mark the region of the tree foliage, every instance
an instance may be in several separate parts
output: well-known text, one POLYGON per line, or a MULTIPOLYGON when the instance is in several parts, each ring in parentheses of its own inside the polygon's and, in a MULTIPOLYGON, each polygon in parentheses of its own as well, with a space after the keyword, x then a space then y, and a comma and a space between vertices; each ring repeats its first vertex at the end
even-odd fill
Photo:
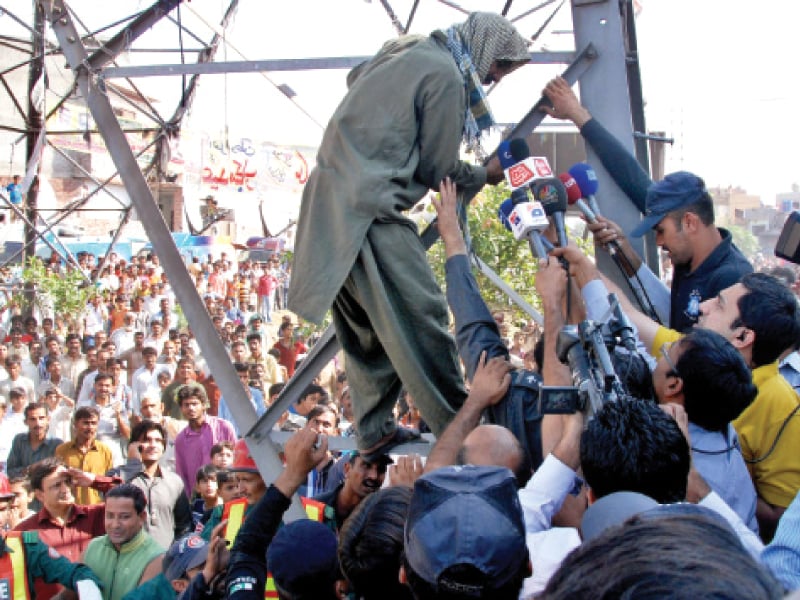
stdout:
MULTIPOLYGON (((540 310, 540 303, 535 291, 535 278, 538 267, 527 243, 516 241, 511 233, 502 224, 497 214, 498 209, 503 200, 511 195, 508 189, 505 184, 498 186, 486 186, 479 195, 473 199, 468 208, 468 218, 472 251, 497 273, 502 279, 536 309, 540 310)), ((482 296, 491 310, 500 310, 511 312, 514 322, 526 321, 530 318, 507 298, 508 297, 480 272, 475 273, 482 296)), ((444 270, 445 256, 443 244, 439 241, 429 250, 429 260, 439 283, 444 288, 444 270)), ((571 239, 576 242, 588 253, 593 254, 592 243, 570 235, 571 239)), ((432 205, 429 210, 434 211, 432 205)))
MULTIPOLYGON (((62 318, 67 322, 75 321, 80 318, 94 289, 92 286, 88 286, 81 272, 76 269, 68 269, 57 275, 47 272, 45 265, 39 257, 31 257, 27 262, 21 273, 21 278, 26 290, 33 289, 33 305, 44 313, 52 313, 62 318)), ((25 314, 34 308, 23 291, 17 291, 11 301, 17 302, 25 314)))

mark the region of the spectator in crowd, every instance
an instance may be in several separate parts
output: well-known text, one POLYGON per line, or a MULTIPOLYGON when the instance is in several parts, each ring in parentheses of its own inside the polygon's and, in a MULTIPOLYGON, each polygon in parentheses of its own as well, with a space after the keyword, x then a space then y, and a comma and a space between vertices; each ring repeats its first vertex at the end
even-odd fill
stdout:
POLYGON ((21 362, 22 374, 33 382, 34 388, 38 387, 42 379, 42 375, 40 371, 41 362, 43 358, 43 345, 41 341, 37 340, 32 340, 29 344, 29 354, 27 358, 23 358, 21 362))
POLYGON ((219 469, 229 469, 233 463, 234 455, 234 443, 230 441, 222 441, 212 446, 210 452, 211 460, 211 464, 219 469))
POLYGON ((133 386, 133 374, 144 365, 144 359, 143 355, 144 345, 144 340, 145 336, 143 330, 136 330, 134 334, 134 343, 133 347, 120 353, 118 358, 124 361, 127 366, 128 380, 128 385, 133 386))
MULTIPOLYGON (((8 440, 8 450, 10 453, 11 443, 17 434, 26 434, 28 429, 25 420, 24 410, 28 403, 26 394, 23 388, 15 387, 10 390, 8 395, 9 401, 9 407, 4 416, 0 428, 0 436, 4 439, 8 440)), ((7 454, 2 460, 7 460, 7 454)))
POLYGON ((141 415, 137 418, 133 419, 137 424, 145 419, 161 424, 167 433, 167 447, 160 461, 161 465, 173 471, 175 470, 175 440, 177 436, 188 424, 185 420, 172 419, 172 417, 163 415, 163 406, 159 398, 160 394, 157 395, 152 392, 146 392, 141 399, 141 415))
MULTIPOLYGON (((365 600, 413 600, 410 587, 399 583, 398 574, 402 563, 404 527, 412 494, 411 487, 396 486, 382 489, 366 498, 346 520, 340 533, 338 554, 342 571, 351 593, 365 600)), ((341 595, 345 591, 342 587, 342 582, 338 582, 337 592, 341 595)))
POLYGON ((158 353, 156 349, 151 347, 145 347, 142 351, 142 355, 144 363, 141 367, 134 372, 131 388, 132 396, 132 410, 134 414, 139 415, 141 411, 140 406, 142 396, 146 393, 160 393, 157 380, 158 373, 165 369, 157 364, 158 353))
POLYGON ((368 460, 357 452, 353 452, 344 467, 344 481, 331 491, 316 495, 314 499, 333 509, 337 531, 341 528, 347 518, 366 497, 380 489, 385 479, 387 465, 394 461, 387 455, 381 455, 368 460))
POLYGON ((212 463, 199 468, 196 475, 196 482, 194 490, 195 494, 192 504, 192 518, 196 530, 201 531, 210 517, 213 510, 218 506, 222 504, 222 499, 219 494, 217 477, 218 469, 212 463))
POLYGON ((97 438, 111 450, 113 467, 118 467, 124 463, 123 448, 127 448, 127 442, 130 436, 130 426, 129 413, 122 401, 112 397, 113 383, 113 375, 106 373, 100 373, 94 379, 94 404, 99 413, 99 420, 97 432, 97 438))
POLYGON ((147 518, 144 524, 145 528, 156 542, 164 548, 169 548, 173 541, 190 532, 192 528, 191 508, 184 490, 183 481, 176 473, 159 464, 167 445, 167 432, 161 424, 148 420, 144 420, 132 430, 131 439, 139 444, 139 454, 141 458, 141 470, 130 478, 128 482, 140 488, 147 496, 147 518))
MULTIPOLYGON (((100 416, 99 410, 94 406, 79 407, 75 412, 74 421, 75 435, 72 441, 62 443, 55 449, 55 456, 61 460, 68 468, 73 468, 95 475, 105 475, 113 466, 112 451, 107 445, 96 439, 100 416)), ((102 499, 96 490, 82 487, 77 490, 76 499, 79 504, 86 505, 98 504, 102 499)))
POLYGON ((94 404, 94 383, 95 379, 99 374, 107 372, 108 362, 112 354, 105 345, 100 345, 96 350, 96 359, 94 362, 94 369, 84 374, 76 401, 78 406, 84 406, 94 404))
MULTIPOLYGON (((105 504, 81 505, 76 503, 74 480, 62 462, 54 456, 38 462, 31 466, 29 473, 30 483, 37 501, 42 505, 40 511, 16 525, 15 531, 37 531, 42 542, 72 562, 77 563, 91 540, 105 534, 104 514, 105 504)), ((35 579, 36 598, 52 597, 62 589, 59 585, 45 583, 41 577, 35 579)))
POLYGON ((143 344, 146 348, 147 346, 155 348, 159 352, 163 347, 164 342, 168 340, 168 332, 163 325, 163 321, 152 317, 149 323, 149 335, 143 339, 143 344))
MULTIPOLYGON (((6 466, 6 470, 9 476, 24 475, 32 464, 45 458, 54 456, 57 447, 62 444, 62 440, 57 438, 53 439, 47 437, 49 425, 49 413, 46 404, 39 402, 27 404, 24 410, 26 424, 29 432, 19 434, 14 437, 6 466)), ((37 501, 33 509, 37 511, 40 507, 37 501)))
POLYGON ((74 400, 75 396, 75 389, 71 380, 63 374, 63 364, 60 356, 54 356, 49 359, 47 367, 47 378, 40 383, 37 389, 38 398, 43 396, 47 390, 54 388, 58 390, 61 395, 74 400))
MULTIPOLYGON (((9 477, 9 489, 16 496, 11 504, 11 512, 10 527, 15 527, 22 521, 33 515, 36 511, 31 508, 31 504, 35 501, 29 479, 26 472, 9 477)), ((41 506, 36 501, 37 507, 41 506)))
POLYGON ((9 375, 8 379, 0 381, 0 394, 6 398, 10 399, 10 390, 13 388, 20 388, 24 390, 26 403, 35 401, 36 397, 34 381, 22 374, 21 358, 10 356, 6 361, 6 369, 9 375))
POLYGON ((134 315, 126 311, 123 318, 121 326, 112 330, 109 339, 116 345, 116 350, 114 358, 121 358, 124 353, 135 347, 136 343, 136 332, 134 324, 135 319, 134 315))
POLYGON ((290 322, 282 322, 279 328, 279 338, 273 347, 280 353, 279 364, 285 367, 287 372, 287 377, 292 377, 294 373, 297 360, 297 352, 293 337, 294 325, 290 322))
POLYGON ((84 350, 93 347, 98 347, 99 343, 95 336, 99 333, 104 331, 106 321, 108 316, 107 311, 103 303, 101 294, 94 294, 90 299, 85 310, 83 318, 83 329, 84 333, 83 344, 84 350))
MULTIPOLYGON (((266 405, 264 401, 263 394, 257 389, 250 385, 249 370, 247 364, 236 362, 233 365, 245 390, 246 396, 255 413, 256 417, 263 415, 266 410, 266 405)), ((224 397, 220 397, 218 408, 218 416, 232 424, 237 437, 239 438, 240 432, 232 413, 228 407, 224 397)))
MULTIPOLYGON (((187 385, 196 385, 197 373, 194 360, 188 357, 182 357, 178 362, 173 381, 162 390, 161 399, 164 409, 164 414, 176 419, 186 419, 183 415, 177 394, 180 389, 187 385)), ((208 402, 207 397, 204 402, 208 402)))
POLYGON ((254 363, 263 365, 265 371, 263 380, 266 385, 271 385, 282 381, 277 362, 274 357, 267 353, 264 353, 263 337, 257 332, 252 332, 247 335, 247 342, 250 353, 247 360, 248 363, 254 363))
POLYGON ((72 422, 75 403, 73 399, 62 394, 58 388, 51 387, 44 392, 40 399, 48 408, 50 420, 47 437, 51 439, 57 438, 67 442, 72 439, 72 422))
POLYGON ((206 411, 208 402, 203 388, 196 384, 190 384, 182 386, 178 391, 178 402, 184 418, 188 422, 188 426, 179 433, 175 442, 176 464, 176 471, 183 481, 187 499, 191 494, 197 469, 210 461, 210 451, 212 446, 221 441, 236 442, 236 436, 232 424, 222 419, 208 415, 206 411))
MULTIPOLYGON (((71 333, 66 336, 65 342, 67 351, 61 358, 63 375, 70 380, 75 391, 79 390, 78 383, 78 378, 81 373, 89 367, 85 357, 81 354, 81 340, 79 334, 71 333)), ((73 392, 72 398, 76 399, 73 392)))
POLYGON ((147 532, 144 526, 147 519, 147 498, 141 489, 131 484, 124 484, 110 490, 106 496, 105 519, 106 535, 93 539, 84 553, 82 561, 94 571, 103 583, 103 600, 120 600, 129 592, 160 573, 164 549, 147 532))

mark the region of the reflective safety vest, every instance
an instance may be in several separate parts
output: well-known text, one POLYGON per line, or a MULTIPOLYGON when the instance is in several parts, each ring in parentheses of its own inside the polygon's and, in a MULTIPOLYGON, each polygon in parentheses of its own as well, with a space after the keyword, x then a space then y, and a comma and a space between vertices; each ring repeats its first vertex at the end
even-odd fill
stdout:
POLYGON ((6 537, 5 544, 9 550, 0 557, 0 598, 11 600, 30 600, 31 596, 29 588, 22 537, 22 532, 10 531, 6 537))
MULTIPOLYGON (((247 507, 247 503, 246 499, 236 499, 225 504, 223 511, 222 519, 229 519, 225 529, 225 539, 229 541, 232 545, 239 530, 245 519, 245 512, 247 507)), ((307 498, 301 496, 301 501, 309 519, 320 522, 324 522, 324 510, 326 505, 324 503, 307 498)), ((278 595, 274 580, 269 572, 267 576, 265 587, 265 599, 277 599, 278 595)))

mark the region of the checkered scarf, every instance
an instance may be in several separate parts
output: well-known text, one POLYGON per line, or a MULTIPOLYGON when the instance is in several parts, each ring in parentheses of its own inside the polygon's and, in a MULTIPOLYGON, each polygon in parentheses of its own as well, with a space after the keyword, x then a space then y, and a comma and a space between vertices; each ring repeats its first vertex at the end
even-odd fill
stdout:
POLYGON ((464 140, 470 150, 479 148, 480 132, 494 125, 494 120, 482 84, 495 60, 504 60, 520 62, 529 60, 528 43, 507 19, 499 15, 491 13, 476 12, 471 14, 464 23, 454 25, 446 31, 447 45, 464 79, 467 104, 465 111, 464 140))

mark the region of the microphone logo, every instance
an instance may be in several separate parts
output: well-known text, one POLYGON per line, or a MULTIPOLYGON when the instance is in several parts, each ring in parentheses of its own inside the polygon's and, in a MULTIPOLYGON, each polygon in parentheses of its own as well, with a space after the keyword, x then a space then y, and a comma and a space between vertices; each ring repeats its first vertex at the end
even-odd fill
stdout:
POLYGON ((521 220, 521 219, 516 209, 509 215, 509 222, 515 227, 519 225, 521 220))
POLYGON ((525 162, 520 162, 509 167, 507 174, 509 182, 512 188, 516 188, 524 185, 533 179, 536 176, 525 162))
POLYGON ((551 169, 546 158, 540 157, 535 157, 534 162, 538 177, 551 177, 553 174, 551 169))
POLYGON ((540 186, 535 190, 536 194, 536 199, 540 202, 544 204, 552 202, 558 202, 558 189, 552 184, 547 183, 540 186))

